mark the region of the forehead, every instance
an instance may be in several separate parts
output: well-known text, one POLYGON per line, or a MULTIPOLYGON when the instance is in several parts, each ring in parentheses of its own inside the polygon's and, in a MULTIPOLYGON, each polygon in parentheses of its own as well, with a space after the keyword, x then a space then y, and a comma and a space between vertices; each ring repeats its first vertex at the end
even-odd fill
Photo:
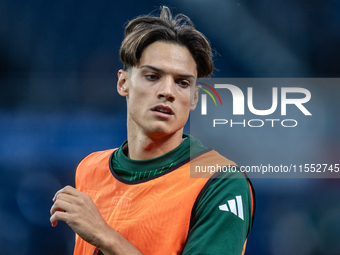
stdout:
POLYGON ((197 78, 197 67, 195 62, 191 54, 187 48, 174 43, 158 42, 154 42, 147 47, 143 52, 139 61, 139 66, 136 68, 148 65, 153 66, 161 70, 166 73, 170 73, 188 75, 195 76, 193 77, 197 78))

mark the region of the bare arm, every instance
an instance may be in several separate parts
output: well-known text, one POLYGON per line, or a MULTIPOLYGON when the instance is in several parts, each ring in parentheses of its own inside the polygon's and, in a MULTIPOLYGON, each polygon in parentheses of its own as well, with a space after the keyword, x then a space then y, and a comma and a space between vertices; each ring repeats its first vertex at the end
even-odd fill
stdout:
POLYGON ((132 244, 114 229, 109 226, 102 217, 97 207, 89 195, 81 192, 70 186, 66 186, 55 194, 53 201, 54 203, 50 210, 51 216, 50 220, 53 227, 57 226, 57 221, 60 220, 65 222, 83 239, 87 242, 97 247, 106 255, 122 255, 126 254, 135 255, 141 255, 142 253, 132 244))

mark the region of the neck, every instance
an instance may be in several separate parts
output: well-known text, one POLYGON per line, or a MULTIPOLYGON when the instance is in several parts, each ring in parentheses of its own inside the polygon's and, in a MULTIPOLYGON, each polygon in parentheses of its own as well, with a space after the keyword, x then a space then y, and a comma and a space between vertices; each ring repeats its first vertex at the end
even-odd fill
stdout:
POLYGON ((181 144, 183 140, 182 135, 182 129, 177 132, 173 134, 169 135, 160 136, 149 136, 145 134, 141 133, 133 134, 128 131, 128 158, 135 160, 145 160, 155 158, 160 156, 174 149, 181 144))

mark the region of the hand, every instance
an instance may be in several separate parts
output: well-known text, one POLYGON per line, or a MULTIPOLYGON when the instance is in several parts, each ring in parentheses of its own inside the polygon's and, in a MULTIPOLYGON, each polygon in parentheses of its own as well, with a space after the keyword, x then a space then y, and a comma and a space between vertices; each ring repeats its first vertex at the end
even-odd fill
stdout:
POLYGON ((103 254, 108 255, 114 254, 115 255, 143 255, 140 251, 114 229, 109 226, 102 217, 97 207, 89 195, 85 194, 70 186, 66 186, 55 194, 53 201, 54 203, 50 211, 51 215, 50 222, 55 228, 58 220, 64 221, 83 239, 87 242, 99 248, 103 254))
POLYGON ((99 243, 100 235, 104 233, 109 227, 111 232, 114 229, 111 229, 102 217, 97 207, 89 195, 85 194, 70 186, 66 186, 55 194, 53 201, 54 203, 50 211, 51 215, 50 221, 54 227, 57 225, 57 221, 60 220, 65 222, 83 239, 93 245, 98 247, 99 243))

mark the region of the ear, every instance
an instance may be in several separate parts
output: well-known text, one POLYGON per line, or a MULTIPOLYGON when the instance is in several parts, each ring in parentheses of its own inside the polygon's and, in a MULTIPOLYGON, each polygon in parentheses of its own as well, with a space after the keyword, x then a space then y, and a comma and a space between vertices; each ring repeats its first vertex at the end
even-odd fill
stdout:
POLYGON ((198 102, 199 96, 199 91, 200 86, 195 86, 194 91, 191 96, 190 110, 192 111, 193 109, 194 111, 196 107, 198 102))
POLYGON ((120 95, 125 97, 128 96, 128 92, 129 74, 128 72, 121 69, 120 69, 117 74, 118 76, 117 86, 117 90, 120 95))

